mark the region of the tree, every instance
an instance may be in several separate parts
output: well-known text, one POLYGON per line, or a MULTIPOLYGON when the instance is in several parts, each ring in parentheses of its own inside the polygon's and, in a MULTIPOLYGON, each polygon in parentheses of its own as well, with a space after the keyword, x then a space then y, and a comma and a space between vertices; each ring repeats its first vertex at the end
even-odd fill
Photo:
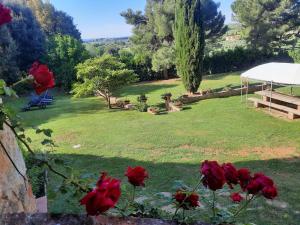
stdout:
POLYGON ((15 82, 19 79, 19 70, 17 66, 16 60, 16 56, 18 55, 17 47, 9 32, 5 24, 4 26, 0 26, 0 79, 3 79, 6 83, 11 84, 15 82))
POLYGON ((300 11, 300 4, 299 0, 286 0, 282 1, 276 0, 237 0, 232 4, 232 8, 236 20, 242 24, 243 28, 243 35, 251 47, 269 50, 281 51, 282 47, 289 45, 293 45, 300 36, 300 19, 299 15, 300 11))
MULTIPOLYGON (((163 50, 169 50, 166 52, 170 53, 173 45, 174 45, 174 35, 175 5, 175 0, 147 0, 146 10, 144 14, 139 11, 135 12, 130 9, 120 14, 125 18, 127 23, 134 26, 133 33, 131 40, 133 46, 133 50, 138 63, 141 64, 150 71, 149 76, 152 76, 152 69, 159 73, 165 71, 163 74, 167 74, 165 70, 169 70, 173 68, 175 64, 173 60, 173 65, 165 64, 157 65, 158 61, 158 56, 164 54, 165 58, 164 62, 171 62, 175 55, 174 50, 172 54, 168 54, 163 50), (147 64, 150 60, 150 65, 147 64), (159 68, 159 71, 155 70, 159 68)), ((212 41, 217 37, 225 33, 227 28, 224 24, 225 18, 218 9, 220 5, 215 3, 214 0, 201 0, 203 7, 202 6, 203 21, 205 32, 205 39, 208 41, 212 41)))
POLYGON ((56 80, 56 85, 62 87, 66 90, 71 90, 72 84, 76 79, 76 71, 75 69, 76 65, 82 62, 88 58, 88 53, 85 49, 84 45, 78 40, 70 36, 62 35, 58 34, 49 38, 47 49, 47 54, 46 59, 47 63, 52 71, 54 72, 56 80))
POLYGON ((173 44, 172 46, 164 46, 154 53, 152 61, 152 69, 156 72, 164 71, 163 72, 164 79, 168 79, 168 71, 172 68, 173 68, 175 60, 175 52, 173 44))
POLYGON ((11 8, 13 15, 13 21, 7 25, 12 38, 15 42, 18 49, 17 62, 18 67, 22 70, 27 70, 32 63, 36 60, 40 59, 44 55, 45 51, 45 36, 41 28, 36 19, 29 8, 23 5, 15 3, 11 3, 6 5, 11 8))
POLYGON ((201 4, 200 0, 177 0, 176 8, 175 21, 175 38, 176 60, 176 67, 179 74, 187 91, 191 93, 195 93, 198 89, 202 80, 202 70, 204 55, 205 39, 205 31, 203 25, 203 15, 201 9, 201 4))
POLYGON ((74 23, 73 18, 64 12, 62 11, 56 10, 54 6, 49 2, 44 2, 41 0, 28 0, 27 3, 28 5, 32 10, 34 14, 46 35, 49 36, 57 34, 73 36, 71 37, 81 40, 81 34, 76 27, 74 23))
POLYGON ((104 56, 87 60, 83 63, 78 64, 76 68, 77 70, 77 77, 80 82, 74 85, 73 94, 74 92, 75 97, 80 97, 89 95, 94 94, 102 96, 106 100, 108 104, 108 108, 111 108, 110 98, 115 90, 123 86, 137 81, 137 77, 132 70, 126 69, 126 65, 122 63, 116 58, 110 55, 104 55, 104 56))

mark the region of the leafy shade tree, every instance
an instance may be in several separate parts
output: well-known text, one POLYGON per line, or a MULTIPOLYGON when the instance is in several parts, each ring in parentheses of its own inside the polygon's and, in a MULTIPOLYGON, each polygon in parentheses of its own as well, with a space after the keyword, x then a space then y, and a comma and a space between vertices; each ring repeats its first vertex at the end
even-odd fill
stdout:
POLYGON ((232 8, 236 20, 243 25, 243 35, 252 48, 260 48, 260 49, 280 51, 284 46, 293 45, 300 36, 300 4, 299 0, 286 0, 282 1, 274 0, 237 0, 232 4, 232 8))
POLYGON ((173 44, 172 46, 168 46, 168 45, 162 47, 155 52, 152 59, 152 69, 156 72, 158 72, 163 71, 163 75, 164 79, 168 79, 169 78, 168 73, 169 70, 174 67, 175 57, 175 53, 174 55, 175 50, 173 44))
POLYGON ((56 81, 56 85, 62 87, 66 90, 71 90, 72 84, 76 79, 76 68, 75 70, 76 65, 82 62, 88 58, 88 53, 85 48, 83 44, 78 40, 70 36, 56 35, 49 38, 49 42, 48 42, 46 59, 47 63, 55 75, 56 81))
POLYGON ((77 77, 80 82, 75 84, 73 91, 75 97, 80 97, 95 94, 101 96, 106 100, 108 104, 108 108, 111 109, 111 105, 110 98, 115 90, 123 86, 138 81, 137 77, 132 70, 126 69, 126 65, 122 63, 116 58, 110 55, 104 55, 104 56, 87 60, 83 63, 78 64, 76 68, 77 70, 77 77))
POLYGON ((205 39, 205 31, 203 27, 203 15, 201 9, 201 4, 200 0, 177 0, 176 6, 175 23, 175 38, 176 60, 176 67, 178 72, 182 79, 184 85, 187 91, 193 93, 197 92, 202 80, 202 70, 204 55, 205 39))
POLYGON ((74 23, 73 18, 64 12, 62 11, 56 10, 54 6, 49 2, 48 1, 44 2, 41 0, 27 0, 27 4, 32 10, 34 14, 46 35, 49 36, 57 34, 67 35, 71 36, 76 39, 81 40, 81 34, 74 23))
POLYGON ((7 25, 12 38, 15 42, 18 49, 18 54, 16 58, 17 60, 17 64, 20 70, 27 70, 32 63, 36 60, 41 58, 45 53, 45 38, 44 34, 34 16, 29 8, 23 5, 15 3, 7 4, 7 5, 12 11, 13 17, 13 21, 7 25))

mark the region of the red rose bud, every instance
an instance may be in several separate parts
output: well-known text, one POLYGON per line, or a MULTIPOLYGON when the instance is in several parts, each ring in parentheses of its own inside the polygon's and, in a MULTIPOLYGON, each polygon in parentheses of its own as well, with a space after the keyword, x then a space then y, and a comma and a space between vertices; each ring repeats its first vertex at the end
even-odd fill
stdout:
POLYGON ((145 179, 149 178, 149 176, 147 172, 143 167, 139 166, 138 166, 134 168, 128 167, 126 172, 125 175, 126 176, 128 177, 128 182, 132 184, 134 186, 145 186, 144 181, 145 183, 145 179))
POLYGON ((225 164, 223 164, 222 167, 224 171, 225 175, 225 176, 227 183, 231 189, 233 189, 233 185, 237 185, 239 181, 239 175, 237 170, 234 166, 233 164, 229 163, 225 164))
POLYGON ((195 193, 190 193, 190 194, 183 191, 177 191, 175 195, 174 196, 175 201, 177 202, 180 207, 187 210, 195 208, 199 206, 199 195, 195 193))
POLYGON ((238 170, 238 176, 240 183, 241 188, 245 191, 247 186, 251 180, 252 179, 249 169, 245 168, 241 168, 243 169, 238 170))
POLYGON ((277 188, 274 186, 268 186, 270 187, 265 187, 262 191, 263 196, 268 199, 272 199, 271 200, 275 198, 275 196, 276 198, 278 194, 277 192, 277 188))
POLYGON ((222 189, 224 185, 226 182, 224 171, 220 165, 215 161, 207 161, 207 160, 201 164, 201 172, 204 177, 202 181, 204 186, 205 186, 214 191, 219 190, 217 189, 222 189))
POLYGON ((237 203, 241 202, 244 198, 238 193, 234 193, 232 194, 231 194, 230 198, 231 198, 233 202, 237 203))
POLYGON ((10 22, 12 21, 11 10, 0 3, 0 26, 10 22))
POLYGON ((53 88, 55 85, 54 76, 52 72, 49 69, 47 65, 39 64, 39 62, 35 62, 32 66, 29 71, 29 74, 33 76, 34 78, 34 88, 37 94, 40 94, 50 88, 53 88))
POLYGON ((99 180, 95 189, 87 194, 87 195, 80 200, 81 205, 85 205, 86 209, 88 215, 95 216, 105 212, 111 208, 115 207, 119 199, 121 194, 120 181, 116 179, 108 177, 106 173, 103 173, 99 180))

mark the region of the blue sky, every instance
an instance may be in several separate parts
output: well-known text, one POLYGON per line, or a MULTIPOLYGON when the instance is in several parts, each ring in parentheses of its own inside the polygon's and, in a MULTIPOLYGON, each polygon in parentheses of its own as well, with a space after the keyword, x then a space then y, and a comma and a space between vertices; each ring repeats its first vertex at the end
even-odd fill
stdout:
MULTIPOLYGON (((126 24, 124 20, 119 13, 129 8, 136 10, 142 10, 145 8, 146 0, 51 0, 50 2, 58 9, 66 12, 74 18, 74 22, 78 27, 81 32, 84 39, 88 38, 111 37, 119 37, 130 36, 132 27, 126 24)), ((231 11, 230 6, 233 0, 218 0, 221 4, 221 11, 225 14, 227 19, 227 23, 231 21, 231 11)))

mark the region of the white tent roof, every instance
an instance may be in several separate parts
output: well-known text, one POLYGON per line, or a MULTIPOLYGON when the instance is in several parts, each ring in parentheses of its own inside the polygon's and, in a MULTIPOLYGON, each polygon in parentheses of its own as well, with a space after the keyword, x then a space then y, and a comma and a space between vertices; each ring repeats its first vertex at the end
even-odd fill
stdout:
POLYGON ((247 71, 241 75, 241 78, 246 78, 252 80, 271 82, 281 84, 296 85, 300 85, 300 64, 284 63, 267 63, 269 64, 264 64, 253 68, 247 71))

